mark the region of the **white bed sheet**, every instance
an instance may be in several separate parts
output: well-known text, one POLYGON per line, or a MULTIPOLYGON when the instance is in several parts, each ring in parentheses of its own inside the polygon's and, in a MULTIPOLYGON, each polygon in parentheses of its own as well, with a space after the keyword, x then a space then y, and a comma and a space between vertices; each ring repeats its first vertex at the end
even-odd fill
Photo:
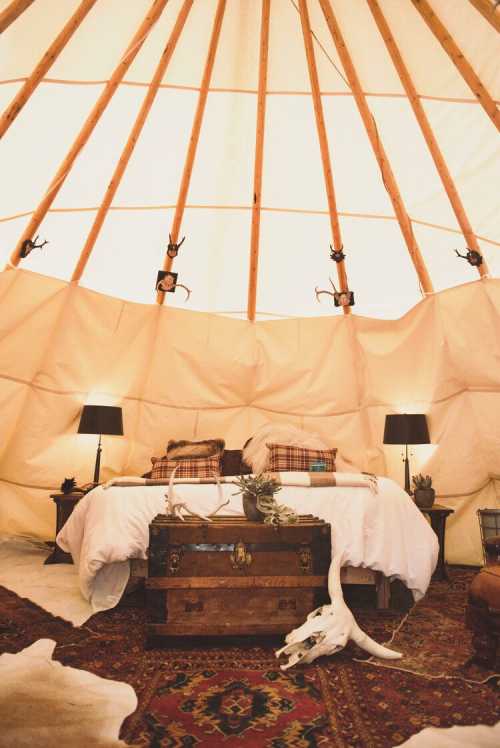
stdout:
MULTIPOLYGON (((308 487, 284 486, 277 496, 278 501, 291 507, 301 514, 312 514, 330 523, 332 532, 332 551, 342 554, 342 565, 362 566, 383 572, 387 577, 401 579, 412 592, 416 601, 425 594, 438 558, 438 541, 428 522, 409 497, 398 485, 388 478, 379 478, 377 494, 364 487, 308 487)), ((164 511, 166 486, 108 487, 99 486, 82 498, 57 537, 58 546, 71 553, 78 568, 81 592, 96 612, 108 609, 117 604, 129 579, 129 558, 146 558, 149 536, 148 527, 153 518, 164 511)), ((218 497, 216 485, 182 484, 175 487, 177 495, 194 511, 207 514, 217 506, 218 497)), ((223 495, 231 502, 222 510, 225 515, 243 515, 241 497, 233 495, 237 488, 231 484, 222 484, 223 495)))

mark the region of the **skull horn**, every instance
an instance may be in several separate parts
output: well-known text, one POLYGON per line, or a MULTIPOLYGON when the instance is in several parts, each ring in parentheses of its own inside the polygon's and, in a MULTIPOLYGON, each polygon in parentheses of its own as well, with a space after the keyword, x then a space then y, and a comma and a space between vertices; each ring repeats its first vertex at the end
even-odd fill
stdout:
POLYGON ((400 659, 403 655, 400 653, 385 647, 374 640, 367 634, 361 630, 357 623, 354 622, 350 631, 350 638, 361 648, 373 656, 383 659, 400 659))

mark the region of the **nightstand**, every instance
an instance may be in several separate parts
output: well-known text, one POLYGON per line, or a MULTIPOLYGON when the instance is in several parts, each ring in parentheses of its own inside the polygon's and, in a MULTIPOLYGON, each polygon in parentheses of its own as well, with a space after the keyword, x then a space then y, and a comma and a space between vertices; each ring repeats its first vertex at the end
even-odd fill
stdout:
MULTIPOLYGON (((81 499, 84 494, 80 492, 76 493, 63 494, 63 493, 52 494, 51 497, 55 504, 57 509, 56 522, 56 530, 55 537, 68 519, 77 503, 81 499)), ((47 558, 44 563, 46 564, 65 563, 73 563, 71 555, 62 550, 55 541, 53 551, 47 558)))
POLYGON ((439 581, 448 580, 445 561, 445 538, 446 518, 455 511, 452 509, 435 504, 429 508, 420 508, 420 511, 428 516, 430 520, 431 526, 438 538, 439 544, 439 552, 437 565, 432 578, 439 581))

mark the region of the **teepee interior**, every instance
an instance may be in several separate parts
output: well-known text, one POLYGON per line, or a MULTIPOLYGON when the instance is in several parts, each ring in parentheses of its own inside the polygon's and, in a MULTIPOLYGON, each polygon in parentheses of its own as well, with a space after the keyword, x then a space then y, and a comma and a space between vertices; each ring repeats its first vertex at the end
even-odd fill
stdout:
POLYGON ((117 745, 360 746, 497 746, 500 649, 500 2, 493 0, 0 0, 0 654, 0 745, 117 745))
POLYGON ((169 439, 224 438, 228 447, 238 449, 263 423, 288 423, 319 435, 359 469, 404 482, 400 446, 383 445, 384 418, 389 413, 426 413, 431 444, 411 447, 411 471, 431 473, 439 504, 455 509, 447 530, 447 559, 453 563, 480 564, 482 559, 477 508, 499 508, 500 400, 500 281, 499 12, 491 0, 137 0, 0 0, 0 256, 0 421, 1 532, 53 537, 54 517, 48 494, 70 475, 82 484, 90 480, 96 437, 76 433, 83 404, 121 405, 125 436, 105 439, 101 477, 144 474, 169 439))

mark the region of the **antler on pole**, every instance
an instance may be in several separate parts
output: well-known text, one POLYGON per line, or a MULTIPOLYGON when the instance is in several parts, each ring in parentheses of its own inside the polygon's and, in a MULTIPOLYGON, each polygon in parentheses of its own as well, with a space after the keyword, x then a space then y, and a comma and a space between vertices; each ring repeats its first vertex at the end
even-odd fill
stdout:
POLYGON ((450 58, 462 77, 478 100, 482 107, 497 129, 500 130, 500 111, 491 96, 450 34, 426 0, 411 0, 425 22, 450 58))
POLYGON ((46 51, 28 78, 0 117, 0 138, 4 135, 39 84, 46 73, 57 59, 59 55, 91 9, 95 4, 96 0, 83 0, 75 12, 67 22, 59 34, 46 51))
POLYGON ((78 135, 51 182, 42 200, 33 214, 30 221, 22 234, 10 259, 10 265, 17 266, 20 261, 20 253, 25 240, 31 238, 38 228, 48 211, 70 171, 78 155, 85 145, 115 92, 120 82, 141 48, 151 29, 158 19, 166 4, 167 0, 154 0, 144 19, 87 118, 78 135))
POLYGON ((0 14, 0 33, 3 33, 35 0, 13 0, 10 5, 5 8, 0 14))
POLYGON ((319 0, 325 19, 331 34, 344 69, 366 131, 379 166, 384 184, 391 200, 398 222, 424 293, 433 293, 433 286, 415 237, 413 231, 410 219, 405 209, 400 191, 393 173, 386 153, 376 127, 375 121, 368 106, 367 101, 339 26, 333 12, 329 0, 319 0))
MULTIPOLYGON (((172 228, 170 232, 171 243, 176 244, 179 234, 186 202, 195 157, 201 129, 210 82, 226 4, 226 0, 218 0, 212 31, 200 89, 197 106, 193 122, 191 134, 173 220, 172 228)), ((167 273, 171 270, 173 259, 165 253, 163 268, 167 273)), ((165 297, 165 292, 157 291, 156 300, 158 304, 163 304, 165 297)))
POLYGON ((494 0, 468 0, 475 8, 492 26, 500 34, 500 4, 494 0))
POLYGON ((248 295, 247 316, 250 321, 255 321, 259 251, 263 161, 267 81, 270 11, 270 0, 262 0, 260 39, 259 72, 257 102, 256 137, 254 164, 254 176, 252 214, 248 295))
MULTIPOLYGON (((370 9, 406 93, 443 185, 464 237, 467 247, 481 253, 479 245, 454 182, 438 144, 414 84, 399 49, 381 9, 378 0, 367 0, 370 9)), ((488 274, 488 267, 483 257, 483 263, 477 268, 480 275, 484 276, 488 274)))
POLYGON ((183 4, 154 74, 125 146, 116 167, 87 238, 72 276, 71 281, 78 282, 82 275, 117 190, 120 184, 149 113, 178 41, 193 3, 193 0, 184 0, 183 4))
MULTIPOLYGON (((327 135, 322 104, 315 56, 313 46, 308 9, 306 0, 299 0, 299 10, 312 94, 313 105, 320 148, 329 212, 330 221, 335 251, 342 251, 342 241, 334 187, 332 169, 327 135)), ((347 277, 344 260, 336 263, 340 287, 340 291, 345 291, 348 287, 347 277)), ((343 306, 343 314, 350 314, 350 306, 343 306)))

